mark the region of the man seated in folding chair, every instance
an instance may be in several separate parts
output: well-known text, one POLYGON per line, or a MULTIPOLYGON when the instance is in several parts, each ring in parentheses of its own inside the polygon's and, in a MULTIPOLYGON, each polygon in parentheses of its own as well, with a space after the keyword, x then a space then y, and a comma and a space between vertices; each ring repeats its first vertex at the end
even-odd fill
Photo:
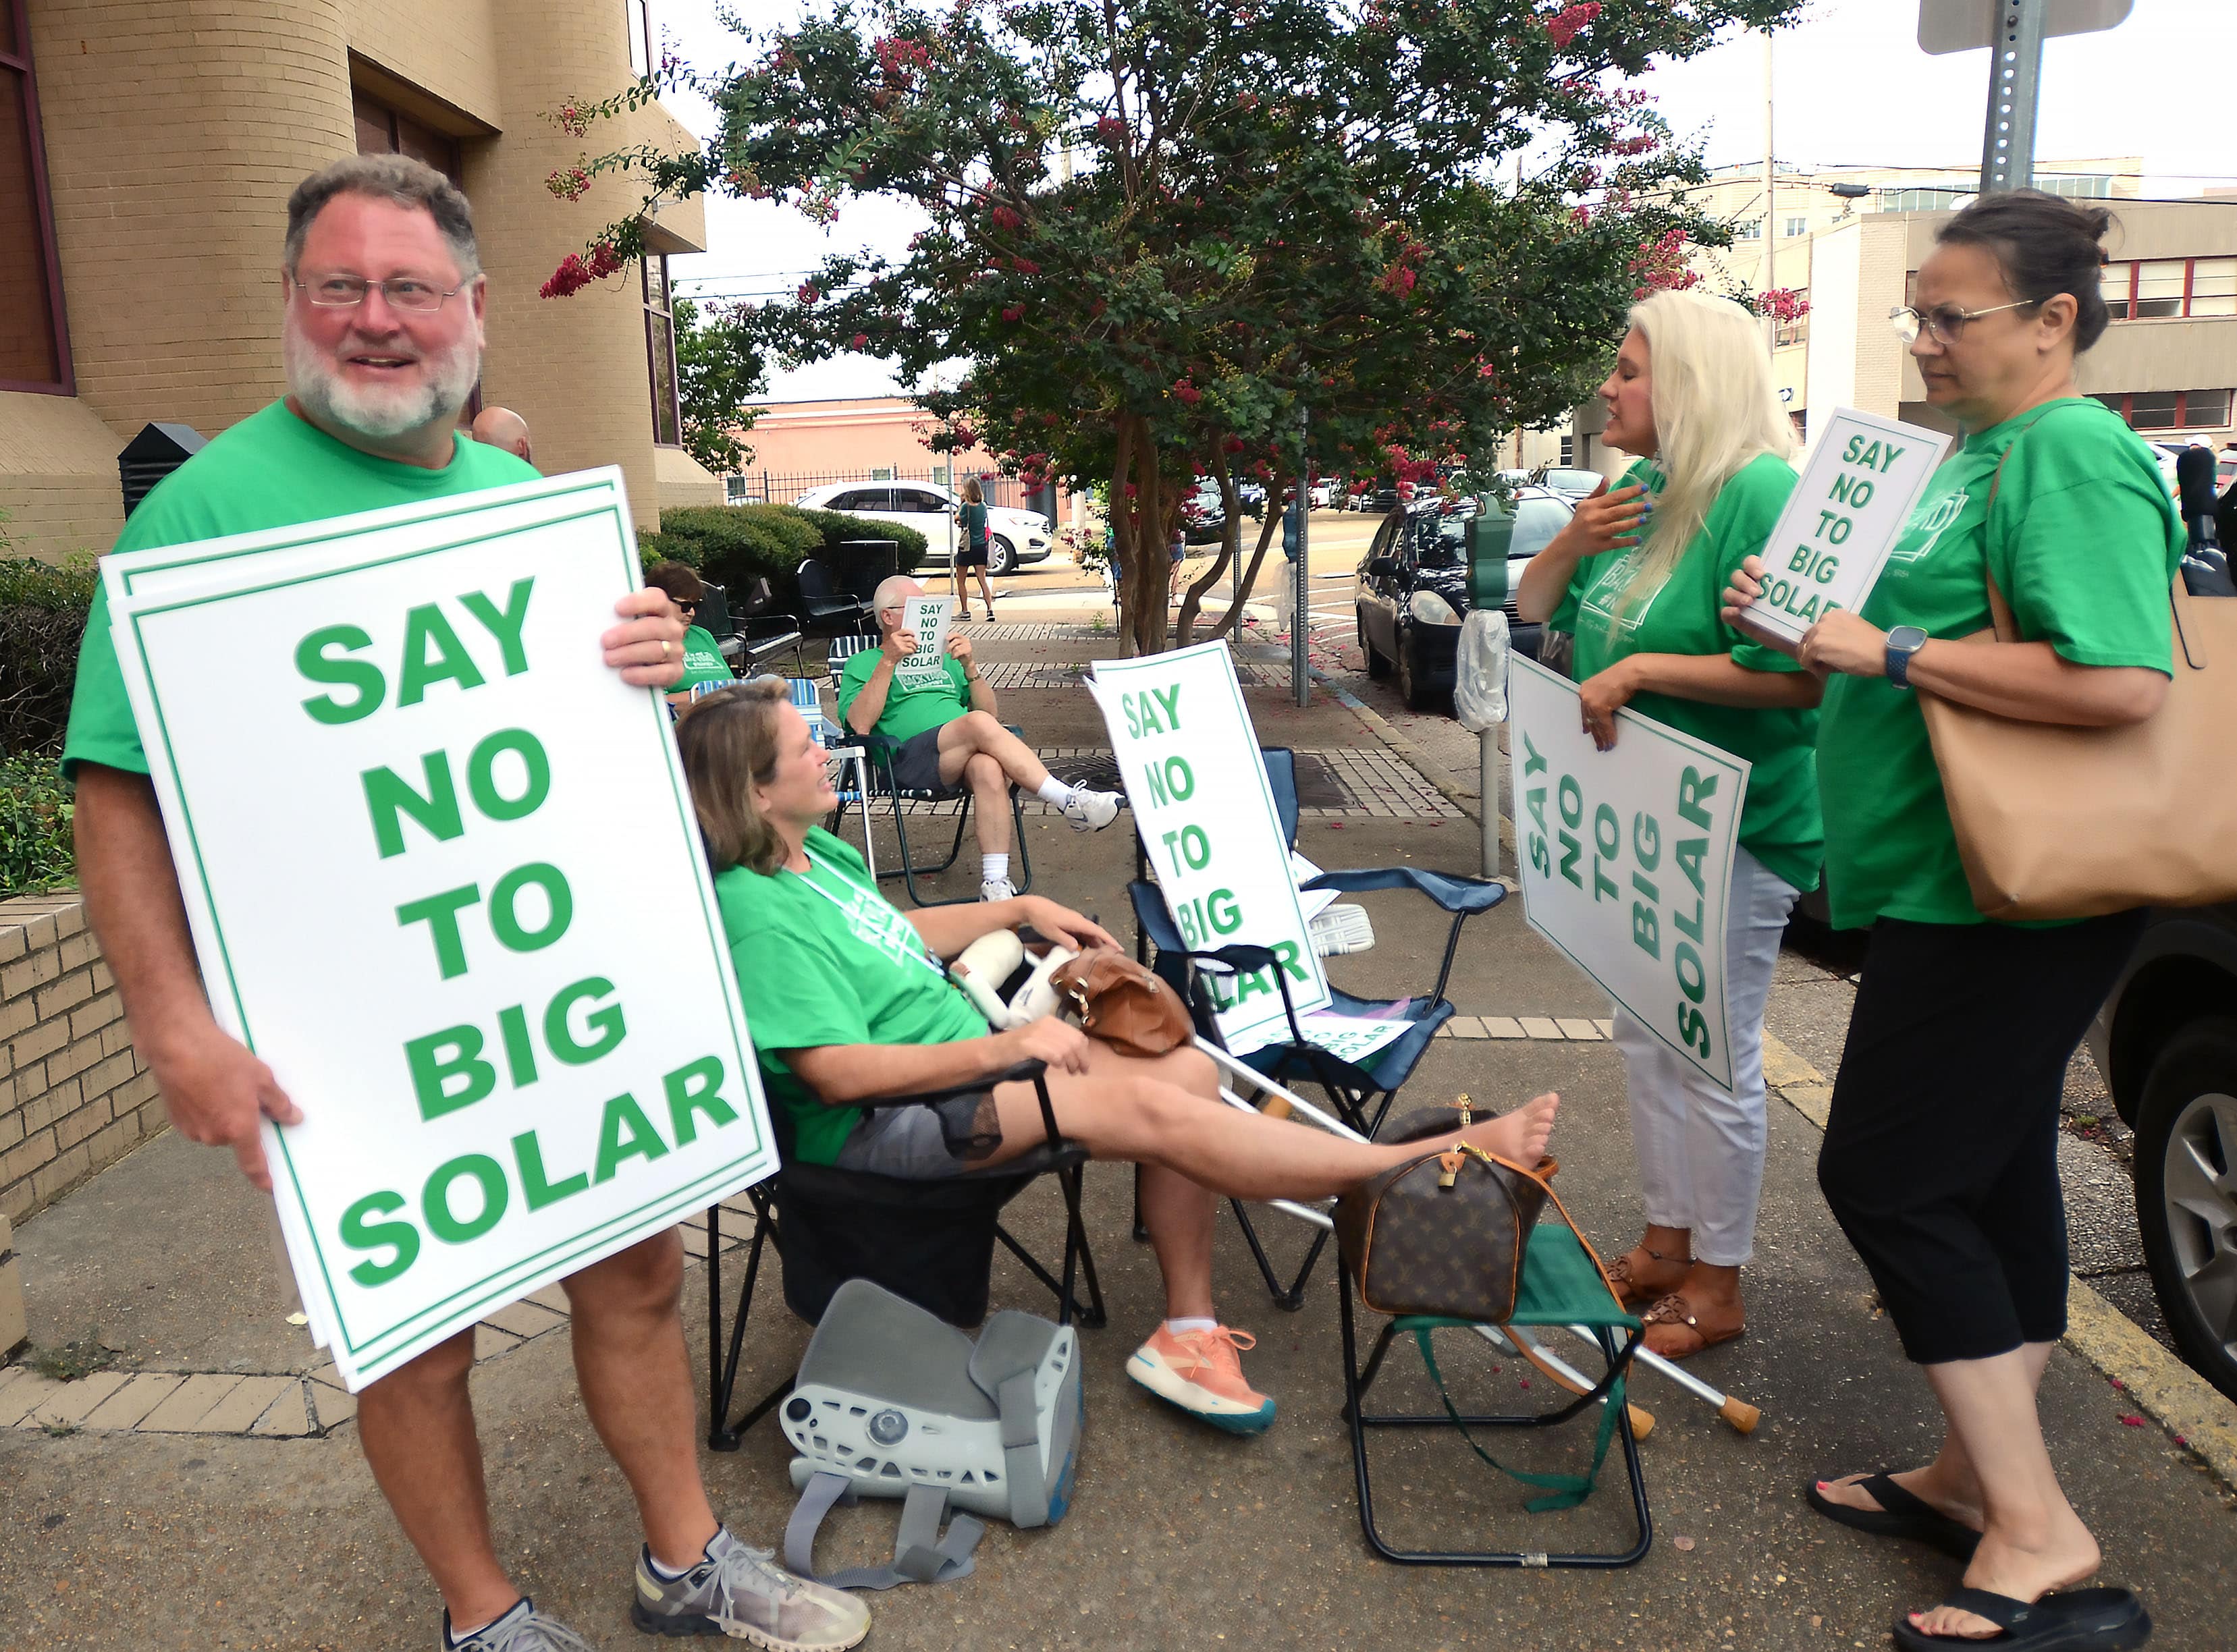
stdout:
POLYGON ((1118 796, 1072 787, 1053 778, 1028 746, 1002 725, 996 714, 996 694, 976 667, 969 639, 951 634, 943 674, 914 684, 896 677, 896 667, 916 650, 917 638, 901 627, 908 599, 923 594, 916 581, 897 575, 881 582, 874 596, 881 647, 859 652, 847 661, 836 693, 839 715, 856 734, 876 734, 901 743, 891 757, 894 785, 907 791, 952 791, 967 785, 973 794, 976 833, 982 857, 981 900, 1006 899, 1016 892, 1008 875, 1012 825, 1006 792, 1013 783, 1031 792, 1058 810, 1078 830, 1099 830, 1117 818, 1118 796))
MULTIPOLYGON (((1231 1432, 1258 1432, 1273 1421, 1275 1403, 1244 1382, 1238 1354, 1253 1339, 1219 1323, 1213 1304, 1211 1260, 1215 1197, 1323 1199, 1432 1149, 1419 1142, 1381 1147, 1223 1104, 1212 1063, 1192 1048, 1151 1059, 1120 1055, 1053 1017, 994 1034, 940 963, 997 929, 1026 926, 1072 947, 1116 945, 1093 922, 1040 897, 902 912, 882 898, 855 851, 818 826, 835 804, 823 751, 778 682, 759 680, 715 691, 676 726, 679 747, 709 852, 739 988, 774 1103, 791 1115, 796 1155, 809 1162, 895 1176, 935 1178, 1013 1158, 1046 1139, 1033 1084, 1013 1082, 940 1106, 862 1113, 851 1103, 961 1086, 1030 1060, 1042 1060, 1058 1129, 1097 1158, 1140 1163, 1142 1212, 1165 1279, 1167 1318, 1129 1360, 1129 1376, 1169 1402, 1231 1432)), ((1526 1164, 1539 1161, 1559 1100, 1548 1095, 1450 1136, 1526 1164)))

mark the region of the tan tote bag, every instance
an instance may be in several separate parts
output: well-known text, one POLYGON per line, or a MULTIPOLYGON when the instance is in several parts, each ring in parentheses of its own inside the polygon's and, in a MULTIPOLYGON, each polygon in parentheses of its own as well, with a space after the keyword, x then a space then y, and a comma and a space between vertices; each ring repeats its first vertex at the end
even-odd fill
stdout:
MULTIPOLYGON (((2018 721, 1917 691, 1974 904, 1986 918, 2010 921, 2087 918, 2144 906, 2194 906, 2237 898, 2237 599, 2192 597, 2178 576, 2173 588, 2173 679, 2159 709, 2141 723, 2115 727, 2084 727, 2018 721)), ((1990 575, 1986 582, 1995 641, 2022 641, 2010 605, 1990 575)))

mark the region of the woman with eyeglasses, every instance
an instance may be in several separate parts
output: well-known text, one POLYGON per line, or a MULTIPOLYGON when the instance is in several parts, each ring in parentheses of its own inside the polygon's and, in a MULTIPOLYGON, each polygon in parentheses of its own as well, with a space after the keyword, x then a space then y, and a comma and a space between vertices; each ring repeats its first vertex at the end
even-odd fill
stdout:
POLYGON ((1778 401, 1761 323, 1732 301, 1693 292, 1659 292, 1637 305, 1601 397, 1607 409, 1605 441, 1640 457, 1613 491, 1605 484, 1525 569, 1516 594, 1520 615, 1572 632, 1582 725, 1602 752, 1617 745, 1616 711, 1626 706, 1733 754, 1753 766, 1725 897, 1726 969, 1732 1089, 1725 1091, 1672 1048, 1663 1031, 1617 1007, 1613 1037, 1621 1051, 1646 1225, 1641 1240, 1608 1270, 1627 1305, 1644 1310, 1646 1347, 1665 1359, 1684 1359, 1743 1333, 1742 1269, 1752 1258, 1767 1140, 1761 1028, 1780 942, 1792 905, 1818 882, 1822 835, 1812 754, 1820 683, 1785 654, 1765 648, 1719 616, 1725 584, 1744 559, 1761 550, 1795 486, 1792 424, 1778 401))
MULTIPOLYGON (((1861 612, 1831 611, 1802 637, 1796 656, 1826 681, 1818 753, 1833 921, 1871 930, 1818 1164, 1820 1188, 1870 1273, 1910 1359, 1923 1366, 1947 1425, 1940 1453, 1924 1468, 1818 1481, 1806 1495, 1820 1513, 1868 1533, 1924 1542, 1967 1561, 1963 1587, 1939 1606, 1897 1619, 1894 1641, 1907 1649, 1995 1643, 2110 1649, 2143 1645, 2149 1616, 2127 1589, 2076 1589, 2099 1570, 2099 1546, 2062 1492, 2039 1424, 2035 1392, 2067 1320, 2068 1246, 2056 1149, 2063 1076, 2081 1037, 2135 944, 2141 913, 2046 924, 1990 923, 1974 907, 1917 697, 1922 691, 2017 720, 2094 727, 2135 724, 2160 706, 2171 676, 2170 586, 2183 552, 2183 534, 2152 455, 2117 415, 2077 390, 2074 364, 2108 325, 2099 280, 2108 212, 2031 190, 1985 195, 1944 223, 1916 278, 1915 304, 1892 313, 1933 404, 1964 433, 1928 487, 1861 612), (1988 580, 2009 600, 2021 641, 1994 640, 1988 580)), ((1730 619, 1759 593, 1762 565, 1751 559, 1726 594, 1730 619)))
POLYGON ((664 591, 678 607, 687 628, 683 642, 684 675, 668 692, 669 704, 679 709, 693 701, 695 687, 701 684, 726 684, 736 679, 713 635, 696 623, 699 607, 704 597, 704 585, 696 572, 684 564, 670 560, 656 564, 645 576, 647 585, 664 591))

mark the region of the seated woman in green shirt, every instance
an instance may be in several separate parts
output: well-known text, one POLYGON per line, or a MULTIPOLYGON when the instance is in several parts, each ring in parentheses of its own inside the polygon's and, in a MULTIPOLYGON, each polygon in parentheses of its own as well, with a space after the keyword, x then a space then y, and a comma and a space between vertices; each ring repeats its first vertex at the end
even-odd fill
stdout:
MULTIPOLYGON (((2078 391, 2075 361, 2108 326, 2100 270, 2107 210, 2024 189, 1983 196, 1945 222, 1917 274, 1913 303, 1891 313, 1933 405, 1964 432, 1922 496, 1861 612, 1830 611, 1800 639, 1799 661, 1827 681, 1819 758, 1833 921, 1871 931, 1818 1163, 1821 1190, 1870 1273, 1910 1359, 1923 1366, 1946 1420, 1942 1451, 1922 1469, 1817 1482, 1806 1494, 1820 1513, 1872 1534, 1910 1537, 1968 1557, 1963 1591, 1893 1626, 1899 1648, 2038 1642, 2038 1629, 2006 1636, 2016 1613, 2075 1649, 2141 1646, 2150 1620, 2127 1589, 2066 1592, 2098 1570, 2100 1548, 2060 1489, 2039 1424, 2035 1392, 2066 1326, 2069 1253, 2057 1150, 2063 1078, 2078 1042, 2134 949, 2144 921, 2135 911, 2052 925, 1990 922, 1975 907, 1918 698, 1921 691, 2017 721, 2109 728, 2142 722, 2161 705, 2172 675, 2171 589, 2186 536, 2151 453, 2115 412, 2078 391), (2017 635, 2003 641, 1991 629, 1990 580, 2008 601, 2017 635)), ((1751 560, 1726 593, 1732 618, 1759 594, 1761 566, 1751 560)))
POLYGON ((724 684, 736 681, 736 675, 724 658, 716 637, 696 623, 697 610, 704 596, 704 585, 696 570, 672 560, 657 563, 644 576, 647 586, 664 591, 681 611, 687 627, 683 642, 684 674, 668 692, 669 702, 679 709, 691 702, 696 686, 706 683, 724 684))
MULTIPOLYGON (((858 855, 818 825, 835 804, 823 751, 778 682, 758 679, 705 696, 676 727, 681 755, 709 852, 740 995, 792 1157, 891 1175, 932 1178, 1006 1162, 1046 1139, 1033 1084, 1001 1083, 957 1102, 864 1112, 858 1103, 970 1084, 1034 1059, 1046 1063, 1046 1085, 1059 1129, 1098 1158, 1139 1163, 1141 1209, 1165 1279, 1167 1317, 1128 1362, 1129 1377, 1163 1399, 1229 1432, 1257 1433, 1273 1421, 1275 1403, 1244 1382, 1238 1354, 1253 1339, 1219 1323, 1213 1308, 1211 1254, 1216 1197, 1322 1199, 1437 1148, 1435 1141, 1377 1147, 1224 1105, 1211 1060, 1189 1047, 1151 1060, 1119 1054, 1055 1017, 997 1034, 947 977, 943 964, 981 936, 1024 925, 1077 948, 1116 944, 1093 922, 1039 896, 901 912, 882 898, 858 855)), ((1535 1163, 1549 1135, 1559 1097, 1550 1095, 1452 1136, 1521 1163, 1535 1163)))
POLYGON ((1726 979, 1732 1089, 1728 1095, 1620 1005, 1613 1010, 1613 1040, 1623 1051, 1647 1231, 1609 1271, 1628 1301, 1645 1308, 1646 1347, 1677 1359, 1739 1334, 1745 1325, 1739 1274, 1752 1255, 1767 1140, 1761 1025, 1787 914, 1801 892, 1817 886, 1823 839, 1813 756, 1818 681, 1719 617, 1720 596, 1732 572, 1762 548, 1795 485, 1791 422, 1778 400, 1759 321, 1730 301, 1691 292, 1660 292, 1635 306, 1613 372, 1600 388, 1609 444, 1640 457, 1613 492, 1603 484, 1557 537, 1527 565, 1516 597, 1524 621, 1574 613, 1574 663, 1584 727, 1604 753, 1616 745, 1615 710, 1625 706, 1748 760, 1752 768, 1727 892, 1726 979))

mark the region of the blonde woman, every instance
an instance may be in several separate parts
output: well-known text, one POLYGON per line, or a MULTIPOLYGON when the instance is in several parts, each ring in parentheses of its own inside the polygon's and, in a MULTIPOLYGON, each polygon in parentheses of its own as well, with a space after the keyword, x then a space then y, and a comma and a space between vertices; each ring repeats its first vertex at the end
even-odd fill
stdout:
POLYGON ((976 477, 965 479, 959 488, 963 503, 958 523, 961 541, 956 548, 953 565, 954 586, 958 606, 957 619, 967 620, 970 617, 967 569, 975 569, 988 620, 992 621, 994 596, 988 579, 989 547, 988 517, 981 484, 976 477))
POLYGON ((1728 891, 1726 973, 1732 1093, 1721 1091, 1650 1027, 1618 1008, 1613 1037, 1623 1053, 1647 1225, 1644 1238, 1610 1270, 1629 1303, 1646 1306, 1646 1346, 1680 1359, 1744 1330, 1739 1270, 1751 1259, 1766 1141, 1761 1024, 1779 944, 1792 903, 1817 883, 1824 841, 1813 754, 1819 680, 1720 619, 1719 602, 1730 574, 1762 548, 1794 484, 1792 425, 1777 399, 1759 322, 1735 304, 1695 293, 1660 292, 1635 306, 1613 372, 1602 385, 1607 443, 1638 457, 1613 491, 1604 484, 1522 576, 1517 605, 1526 622, 1571 612, 1583 725, 1603 753, 1615 747, 1614 712, 1626 705, 1749 760, 1752 767, 1728 891))

